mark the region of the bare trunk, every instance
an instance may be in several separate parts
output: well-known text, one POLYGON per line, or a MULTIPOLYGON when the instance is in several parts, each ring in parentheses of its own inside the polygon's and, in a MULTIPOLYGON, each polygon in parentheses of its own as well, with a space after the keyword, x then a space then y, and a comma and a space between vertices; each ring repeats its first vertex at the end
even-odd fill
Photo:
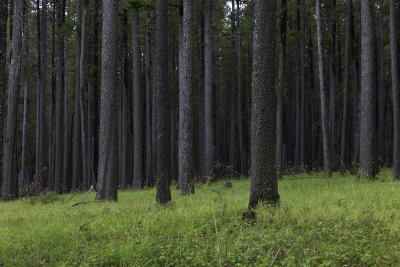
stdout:
POLYGON ((150 18, 150 13, 151 12, 147 11, 146 32, 146 45, 145 58, 146 94, 146 186, 150 188, 154 186, 153 174, 153 170, 152 143, 152 98, 151 75, 151 53, 150 34, 150 30, 148 25, 150 18))
POLYGON ((378 80, 378 158, 379 162, 384 163, 386 162, 386 99, 385 76, 385 60, 384 25, 384 21, 383 0, 380 0, 379 9, 379 47, 378 51, 379 55, 378 80))
POLYGON ((8 1, 7 0, 3 1, 0 1, 0 186, 2 183, 2 171, 3 149, 3 140, 5 112, 5 108, 7 85, 7 73, 6 69, 7 47, 7 30, 8 8, 8 1))
POLYGON ((21 61, 22 36, 24 12, 24 0, 15 0, 13 8, 14 9, 13 28, 13 39, 11 40, 10 49, 12 55, 11 59, 8 83, 9 83, 7 116, 5 137, 4 144, 3 173, 3 177, 2 198, 5 200, 9 200, 17 196, 17 188, 12 185, 15 181, 16 177, 13 171, 13 160, 15 152, 15 144, 17 124, 18 103, 19 87, 18 83, 20 78, 21 61))

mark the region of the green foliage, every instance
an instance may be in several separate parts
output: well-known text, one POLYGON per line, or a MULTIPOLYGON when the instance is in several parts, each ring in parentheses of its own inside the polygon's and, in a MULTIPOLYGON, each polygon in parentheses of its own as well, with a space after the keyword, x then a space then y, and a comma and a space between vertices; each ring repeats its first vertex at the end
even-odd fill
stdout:
POLYGON ((154 1, 144 0, 125 0, 123 3, 124 8, 131 9, 137 9, 142 8, 155 9, 155 3, 154 1))
MULTIPOLYGON (((337 175, 327 181, 322 174, 301 175, 286 177, 279 182, 281 204, 278 208, 261 206, 257 212, 257 221, 242 220, 242 212, 246 210, 250 183, 246 180, 232 182, 232 190, 223 189, 224 182, 208 185, 199 185, 195 195, 182 197, 177 190, 173 190, 173 202, 166 207, 155 205, 155 189, 139 192, 121 191, 118 203, 92 203, 71 208, 72 204, 80 201, 82 194, 58 196, 57 200, 44 205, 38 202, 33 206, 28 199, 0 203, 0 265, 9 266, 63 265, 106 266, 257 266, 392 266, 400 264, 400 212, 400 184, 391 180, 391 170, 384 170, 377 181, 358 181, 355 176, 341 177, 337 175), (221 198, 214 192, 207 189, 219 190, 221 198)), ((90 194, 86 200, 94 200, 94 194, 90 194)))

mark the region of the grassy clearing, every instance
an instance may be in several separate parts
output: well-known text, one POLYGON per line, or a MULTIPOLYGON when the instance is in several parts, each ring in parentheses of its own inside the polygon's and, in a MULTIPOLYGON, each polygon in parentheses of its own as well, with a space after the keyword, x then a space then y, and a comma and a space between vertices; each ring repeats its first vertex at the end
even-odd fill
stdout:
MULTIPOLYGON (((196 195, 182 198, 177 190, 173 190, 173 201, 166 207, 156 206, 154 190, 140 192, 120 191, 118 203, 92 203, 75 207, 70 206, 79 201, 83 194, 61 195, 50 194, 36 198, 0 203, 0 266, 78 265, 173 266, 237 266, 260 265, 264 266, 299 265, 373 265, 377 266, 400 265, 400 184, 391 180, 391 170, 384 170, 377 181, 357 181, 354 176, 341 177, 337 175, 331 180, 323 179, 320 174, 287 177, 278 184, 282 202, 279 208, 260 207, 256 221, 243 221, 241 214, 246 208, 249 194, 249 181, 235 181, 231 190, 223 189, 223 183, 196 186, 221 191, 221 199, 216 193, 209 190, 197 189, 196 195)), ((94 194, 90 194, 86 200, 94 200, 94 194)))

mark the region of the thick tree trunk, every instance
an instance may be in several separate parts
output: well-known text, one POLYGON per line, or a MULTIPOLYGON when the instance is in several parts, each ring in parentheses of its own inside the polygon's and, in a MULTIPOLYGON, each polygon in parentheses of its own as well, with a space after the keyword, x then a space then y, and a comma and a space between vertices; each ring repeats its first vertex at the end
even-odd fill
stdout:
POLYGON ((213 176, 213 168, 216 160, 215 153, 214 128, 213 116, 214 112, 213 107, 213 90, 212 83, 213 79, 212 74, 212 10, 212 0, 205 0, 204 3, 204 78, 205 94, 204 101, 205 109, 204 107, 205 115, 204 113, 205 123, 205 174, 209 176, 213 176))
POLYGON ((156 120, 156 138, 155 142, 156 152, 156 171, 156 178, 157 192, 156 199, 158 203, 165 204, 171 200, 170 185, 170 164, 169 160, 170 154, 170 143, 169 132, 170 128, 169 121, 169 106, 168 73, 168 45, 167 22, 167 0, 156 0, 156 4, 155 53, 155 102, 156 112, 155 116, 156 120))
POLYGON ((71 190, 75 191, 79 189, 82 177, 82 157, 81 128, 80 95, 80 78, 81 70, 80 72, 81 44, 81 0, 77 0, 76 5, 76 19, 77 23, 76 46, 76 57, 75 61, 76 65, 75 74, 75 86, 74 107, 73 130, 73 136, 72 167, 73 171, 72 176, 72 185, 71 190))
POLYGON ((398 65, 397 42, 397 33, 395 17, 395 0, 390 0, 390 39, 391 71, 392 83, 393 105, 393 155, 393 177, 396 181, 400 179, 400 99, 399 88, 398 65))
POLYGON ((258 202, 261 201, 271 204, 275 204, 279 201, 278 186, 277 181, 275 145, 276 137, 276 111, 275 78, 274 64, 275 58, 275 22, 276 4, 274 0, 255 0, 255 10, 253 40, 253 65, 252 98, 251 152, 251 187, 249 205, 249 209, 253 209, 257 207, 258 202))
POLYGON ((178 151, 179 181, 179 187, 182 195, 187 195, 194 192, 193 175, 193 157, 194 153, 193 148, 193 101, 192 68, 193 46, 192 19, 192 5, 191 0, 183 0, 183 24, 181 52, 179 54, 179 147, 178 151))
POLYGON ((103 2, 103 15, 102 48, 102 71, 100 123, 100 134, 99 163, 97 191, 96 199, 101 200, 118 200, 117 192, 118 180, 117 172, 115 163, 117 150, 116 147, 117 138, 116 127, 116 108, 117 62, 117 22, 118 0, 109 0, 103 2))
POLYGON ((62 34, 63 6, 62 7, 63 1, 61 0, 55 0, 56 10, 56 15, 57 47, 57 78, 56 101, 56 136, 55 145, 56 149, 55 154, 55 176, 54 187, 55 191, 59 193, 62 191, 63 175, 64 153, 64 129, 65 123, 63 120, 65 119, 64 114, 64 107, 63 107, 65 95, 63 85, 64 42, 62 34))
POLYGON ((378 145, 378 159, 380 163, 386 163, 386 99, 385 76, 385 61, 384 24, 384 15, 383 0, 380 0, 379 9, 379 45, 378 52, 379 56, 378 79, 378 145))
POLYGON ((133 185, 132 185, 134 189, 139 189, 143 188, 145 179, 144 166, 143 161, 144 157, 143 152, 143 110, 142 105, 143 101, 142 96, 142 88, 140 80, 141 73, 140 58, 140 51, 138 34, 139 20, 139 10, 134 10, 133 18, 132 23, 132 34, 133 68, 133 92, 134 114, 133 122, 134 124, 134 158, 133 185))
POLYGON ((320 91, 321 113, 322 136, 323 144, 324 166, 325 174, 330 178, 332 174, 331 165, 331 147, 329 130, 328 123, 328 119, 327 104, 325 92, 324 81, 323 58, 322 37, 321 14, 321 5, 320 0, 316 0, 316 10, 317 32, 318 54, 319 75, 320 85, 320 91))
POLYGON ((7 53, 7 30, 8 8, 8 2, 9 1, 5 0, 0 2, 0 167, 0 184, 2 184, 2 176, 3 178, 2 172, 3 148, 3 140, 5 112, 5 106, 7 86, 7 74, 6 67, 7 61, 6 63, 7 53))
POLYGON ((18 108, 19 83, 21 67, 22 32, 23 28, 24 8, 24 0, 14 0, 13 37, 10 46, 11 55, 12 55, 11 59, 8 83, 9 83, 7 116, 5 137, 4 144, 3 175, 2 199, 9 200, 17 196, 17 188, 12 185, 15 181, 16 177, 13 171, 13 159, 15 152, 15 141, 16 137, 18 108))
POLYGON ((373 19, 370 1, 366 0, 361 0, 361 87, 360 106, 361 110, 360 127, 360 163, 361 177, 366 178, 374 178, 374 162, 375 132, 374 134, 376 115, 376 105, 375 79, 374 42, 373 19))

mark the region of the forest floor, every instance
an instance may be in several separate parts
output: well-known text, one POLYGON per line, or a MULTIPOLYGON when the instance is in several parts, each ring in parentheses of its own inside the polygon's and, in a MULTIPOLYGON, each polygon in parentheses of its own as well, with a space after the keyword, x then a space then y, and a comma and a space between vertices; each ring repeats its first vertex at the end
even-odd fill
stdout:
MULTIPOLYGON (((279 207, 259 207, 256 221, 242 220, 242 214, 247 208, 250 180, 232 181, 232 189, 225 189, 222 181, 208 185, 197 184, 196 195, 183 197, 175 188, 172 192, 173 201, 164 208, 155 203, 155 189, 136 192, 128 190, 119 192, 119 202, 93 203, 72 207, 72 204, 79 202, 84 194, 64 195, 49 194, 10 202, 0 202, 0 266, 80 265, 165 266, 246 266, 250 265, 273 266, 291 265, 360 266, 370 265, 377 266, 400 265, 400 183, 391 181, 391 170, 384 168, 377 181, 357 181, 355 176, 342 177, 337 174, 331 179, 325 179, 321 173, 285 177, 279 184, 281 203, 279 207)), ((91 192, 85 200, 93 200, 95 195, 91 192)))

